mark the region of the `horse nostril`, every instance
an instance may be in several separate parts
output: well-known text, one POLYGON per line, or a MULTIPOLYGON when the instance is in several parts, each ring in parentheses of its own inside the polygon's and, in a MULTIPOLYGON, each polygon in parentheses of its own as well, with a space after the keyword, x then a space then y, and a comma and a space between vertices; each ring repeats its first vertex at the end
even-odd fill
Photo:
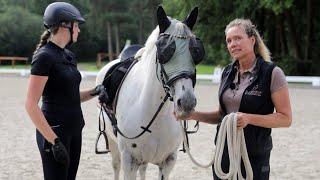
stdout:
POLYGON ((181 107, 181 99, 178 99, 177 102, 178 107, 181 107))

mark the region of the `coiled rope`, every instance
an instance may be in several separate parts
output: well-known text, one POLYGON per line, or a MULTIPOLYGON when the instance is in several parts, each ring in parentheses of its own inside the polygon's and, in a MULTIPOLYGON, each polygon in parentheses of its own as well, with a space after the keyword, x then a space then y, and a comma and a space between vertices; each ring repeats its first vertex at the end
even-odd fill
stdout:
MULTIPOLYGON (((186 146, 186 150, 188 155, 193 163, 200 167, 204 168, 208 168, 210 166, 214 163, 214 169, 217 176, 222 179, 235 180, 239 179, 240 180, 245 179, 242 175, 241 170, 241 156, 244 163, 246 173, 246 180, 253 180, 253 174, 251 165, 249 160, 244 136, 243 129, 239 130, 237 128, 237 116, 235 113, 231 113, 226 115, 222 121, 218 135, 217 140, 216 146, 216 150, 213 156, 211 161, 207 164, 202 164, 195 160, 195 158, 191 155, 190 151, 189 146, 186 146), (227 136, 228 151, 230 163, 229 168, 229 173, 224 173, 221 167, 221 163, 225 141, 227 136)), ((187 144, 187 140, 183 125, 181 120, 180 124, 183 132, 183 140, 185 144, 187 144)))

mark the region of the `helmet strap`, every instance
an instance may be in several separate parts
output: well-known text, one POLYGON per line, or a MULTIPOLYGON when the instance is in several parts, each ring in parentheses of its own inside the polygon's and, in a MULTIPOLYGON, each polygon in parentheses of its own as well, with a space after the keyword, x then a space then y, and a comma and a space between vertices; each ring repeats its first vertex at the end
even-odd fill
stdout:
POLYGON ((68 27, 70 35, 70 39, 67 45, 69 46, 73 44, 73 28, 74 22, 71 22, 71 27, 68 27))

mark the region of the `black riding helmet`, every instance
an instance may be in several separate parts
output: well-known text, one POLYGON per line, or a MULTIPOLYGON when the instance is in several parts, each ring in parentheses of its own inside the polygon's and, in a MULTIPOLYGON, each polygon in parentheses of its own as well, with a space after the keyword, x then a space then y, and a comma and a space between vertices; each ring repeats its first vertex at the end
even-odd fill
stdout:
POLYGON ((49 4, 45 10, 43 18, 44 24, 44 26, 48 29, 52 28, 50 27, 61 26, 62 21, 63 22, 71 22, 72 26, 70 27, 69 27, 71 38, 70 43, 74 42, 73 41, 72 38, 73 30, 73 22, 77 21, 80 25, 81 24, 85 23, 85 19, 81 16, 80 12, 77 8, 70 4, 65 2, 55 2, 50 4, 49 4))
POLYGON ((53 26, 59 26, 61 22, 72 22, 76 21, 80 23, 78 24, 81 24, 85 22, 84 18, 81 16, 80 12, 77 8, 70 4, 65 2, 57 2, 49 4, 45 10, 43 18, 44 22, 44 26, 47 28, 49 28, 53 26))

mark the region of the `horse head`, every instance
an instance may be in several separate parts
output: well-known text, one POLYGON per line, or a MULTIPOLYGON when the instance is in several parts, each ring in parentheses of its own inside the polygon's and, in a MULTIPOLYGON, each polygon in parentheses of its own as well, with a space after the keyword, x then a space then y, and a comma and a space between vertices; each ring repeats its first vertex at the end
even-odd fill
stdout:
POLYGON ((196 70, 195 66, 202 61, 205 53, 202 43, 192 32, 192 29, 196 21, 198 13, 198 9, 197 7, 193 9, 183 22, 167 17, 167 16, 163 8, 159 5, 157 12, 157 18, 159 26, 159 35, 156 42, 157 52, 156 58, 157 64, 157 74, 159 81, 160 79, 166 92, 171 95, 171 98, 174 102, 174 113, 180 118, 184 118, 190 115, 190 114, 194 109, 196 105, 196 98, 194 94, 194 87, 196 80, 196 70))

